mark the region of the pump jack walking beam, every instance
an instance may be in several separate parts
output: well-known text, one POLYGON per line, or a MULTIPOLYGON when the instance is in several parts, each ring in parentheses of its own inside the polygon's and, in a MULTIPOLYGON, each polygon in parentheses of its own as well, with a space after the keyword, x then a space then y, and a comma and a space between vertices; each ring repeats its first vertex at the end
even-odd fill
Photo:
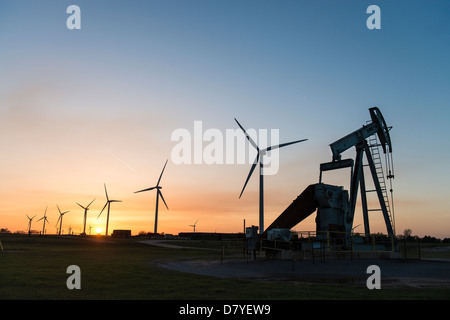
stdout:
POLYGON ((389 147, 389 152, 392 152, 392 146, 389 134, 389 130, 383 117, 377 106, 369 109, 370 114, 372 122, 336 141, 329 145, 332 151, 333 157, 333 162, 340 160, 341 154, 348 149, 354 146, 356 146, 364 140, 369 137, 376 133, 379 138, 384 152, 386 153, 387 151, 386 147, 389 147))

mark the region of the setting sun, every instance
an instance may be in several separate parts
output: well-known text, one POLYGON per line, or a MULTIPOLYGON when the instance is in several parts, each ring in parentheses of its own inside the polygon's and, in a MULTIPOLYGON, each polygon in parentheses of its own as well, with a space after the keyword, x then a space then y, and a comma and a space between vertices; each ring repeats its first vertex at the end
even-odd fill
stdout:
POLYGON ((95 229, 96 234, 99 235, 101 232, 101 227, 100 229, 99 227, 95 229))

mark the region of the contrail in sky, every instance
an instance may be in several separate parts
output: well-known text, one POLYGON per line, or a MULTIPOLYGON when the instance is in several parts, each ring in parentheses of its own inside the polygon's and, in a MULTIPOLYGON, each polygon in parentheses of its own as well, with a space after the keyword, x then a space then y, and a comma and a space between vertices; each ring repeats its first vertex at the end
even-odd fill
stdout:
POLYGON ((121 159, 108 149, 105 149, 105 151, 106 151, 119 161, 127 167, 127 168, 136 173, 136 171, 125 162, 121 159))

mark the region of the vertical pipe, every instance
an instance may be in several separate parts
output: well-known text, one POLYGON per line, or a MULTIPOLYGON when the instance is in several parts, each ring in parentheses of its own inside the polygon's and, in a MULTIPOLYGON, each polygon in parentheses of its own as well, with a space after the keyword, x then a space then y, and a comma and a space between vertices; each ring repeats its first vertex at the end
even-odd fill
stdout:
MULTIPOLYGON (((105 235, 108 236, 108 229, 109 221, 110 207, 110 203, 108 200, 108 206, 107 217, 106 230, 105 235)), ((62 222, 62 219, 61 220, 62 222)))
POLYGON ((261 156, 260 165, 260 186, 259 195, 260 199, 259 208, 259 232, 261 235, 264 231, 264 199, 263 180, 263 160, 261 156))
POLYGON ((365 238, 369 237, 370 233, 370 229, 368 213, 367 198, 365 185, 364 172, 362 165, 360 169, 361 170, 360 177, 361 200, 363 213, 364 228, 365 232, 365 238))
POLYGON ((158 209, 159 193, 159 189, 157 189, 156 196, 156 202, 155 215, 155 219, 154 232, 156 235, 157 231, 158 214, 158 209))
POLYGON ((246 222, 244 218, 243 221, 243 258, 245 262, 246 258, 246 251, 247 247, 246 242, 246 222))
POLYGON ((327 234, 327 243, 328 251, 330 251, 330 233, 328 229, 327 234))
POLYGON ((421 251, 420 238, 418 238, 418 252, 419 260, 421 260, 421 251))

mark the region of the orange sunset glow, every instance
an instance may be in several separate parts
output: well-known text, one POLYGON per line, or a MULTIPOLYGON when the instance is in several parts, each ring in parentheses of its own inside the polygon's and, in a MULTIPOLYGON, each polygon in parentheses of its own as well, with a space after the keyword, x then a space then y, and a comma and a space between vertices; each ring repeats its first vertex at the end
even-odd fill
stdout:
MULTIPOLYGON (((44 212, 47 206, 46 234, 57 234, 58 207, 65 213, 61 232, 83 233, 84 210, 77 204, 86 205, 95 199, 87 211, 86 234, 105 234, 107 209, 99 215, 106 202, 105 184, 110 198, 122 201, 111 203, 108 232, 118 229, 131 230, 133 235, 154 230, 157 191, 136 192, 156 185, 166 160, 167 164, 159 185, 168 208, 159 200, 158 233, 192 232, 196 221, 196 232, 241 233, 244 227, 259 224, 259 186, 258 167, 253 173, 241 197, 239 197, 254 160, 254 149, 242 133, 246 163, 194 163, 196 152, 205 157, 216 143, 223 143, 223 160, 227 157, 225 136, 228 129, 241 132, 235 118, 248 130, 279 130, 279 143, 304 139, 308 141, 280 148, 278 173, 264 177, 264 212, 266 228, 311 184, 319 183, 319 164, 333 160, 329 144, 364 125, 370 119, 368 108, 380 107, 391 131, 395 176, 393 183, 396 235, 408 228, 418 236, 450 237, 449 186, 450 179, 448 137, 450 71, 448 61, 449 41, 428 34, 441 20, 422 10, 415 11, 422 26, 412 26, 400 7, 386 2, 384 9, 388 18, 379 31, 366 28, 366 8, 328 3, 324 9, 308 1, 285 4, 203 3, 181 2, 174 6, 162 2, 142 1, 131 6, 122 1, 100 5, 95 1, 82 1, 81 29, 67 29, 67 4, 33 1, 21 6, 13 0, 0 5, 0 142, 0 228, 15 232, 28 232, 28 216, 33 217, 31 230, 42 233, 44 212), (174 159, 174 151, 180 142, 172 137, 179 131, 190 133, 192 163, 180 163, 174 159), (203 124, 200 133, 194 130, 197 122, 203 124), (221 133, 221 138, 211 138, 208 133, 221 133)), ((323 182, 349 188, 350 171, 342 171, 324 174, 323 182)), ((371 232, 386 232, 381 214, 371 213, 371 232)), ((314 214, 293 229, 315 231, 314 214)), ((361 223, 360 202, 358 198, 354 227, 361 223)), ((341 158, 355 158, 355 148, 349 148, 341 158)))

